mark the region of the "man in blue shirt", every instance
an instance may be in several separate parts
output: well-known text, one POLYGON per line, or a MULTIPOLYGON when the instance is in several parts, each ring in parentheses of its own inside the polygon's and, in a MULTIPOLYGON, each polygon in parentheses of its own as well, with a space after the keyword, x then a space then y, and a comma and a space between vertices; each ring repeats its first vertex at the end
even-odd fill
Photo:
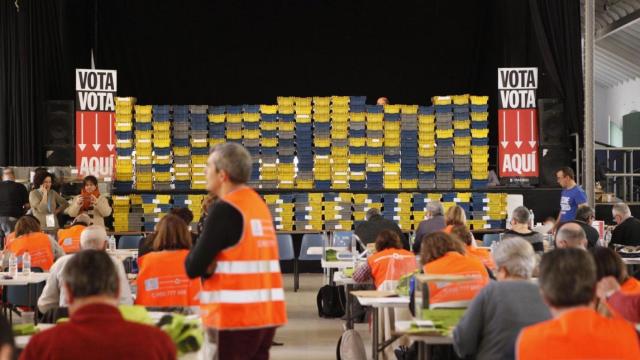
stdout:
POLYGON ((587 205, 587 198, 586 194, 582 188, 576 184, 574 171, 569 167, 563 167, 556 172, 557 181, 563 189, 561 194, 560 205, 560 211, 558 221, 558 223, 562 223, 573 220, 575 219, 578 206, 587 205))

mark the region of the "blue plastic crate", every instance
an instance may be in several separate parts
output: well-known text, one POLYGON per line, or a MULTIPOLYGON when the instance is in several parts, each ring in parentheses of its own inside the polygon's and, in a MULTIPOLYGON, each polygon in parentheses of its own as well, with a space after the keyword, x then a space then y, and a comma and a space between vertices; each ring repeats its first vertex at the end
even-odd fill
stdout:
POLYGON ((362 190, 366 189, 367 185, 366 181, 362 180, 350 180, 349 182, 349 186, 351 190, 362 190))
POLYGON ((430 115, 434 114, 434 110, 435 110, 434 106, 419 106, 418 110, 418 114, 423 115, 430 115))
POLYGON ((188 114, 189 112, 189 106, 187 105, 173 105, 172 110, 173 108, 174 119, 176 114, 188 114))
POLYGON ((436 105, 434 106, 435 110, 435 113, 438 114, 443 114, 452 113, 453 111, 453 107, 450 105, 436 105))
POLYGON ((387 163, 399 163, 400 161, 400 155, 386 155, 385 153, 384 157, 384 161, 387 163))
POLYGON ((487 223, 489 225, 491 229, 504 229, 505 227, 505 221, 503 220, 488 220, 487 223))
POLYGON ((384 113, 384 106, 380 105, 366 105, 366 112, 369 113, 384 113))
POLYGON ((472 138, 471 141, 471 145, 474 146, 484 146, 488 145, 489 139, 487 138, 472 138))
POLYGON ((399 113, 384 113, 384 121, 400 121, 401 119, 401 117, 399 113))
POLYGON ((331 189, 331 181, 329 180, 315 180, 314 182, 314 186, 316 190, 327 190, 331 189))
POLYGON ((261 114, 261 121, 266 122, 277 122, 278 120, 278 115, 276 114, 261 114))
POLYGON ((156 156, 167 156, 171 155, 171 148, 158 148, 154 147, 154 150, 153 150, 156 156))
POLYGON ((469 120, 470 118, 469 113, 454 113, 453 120, 459 120, 457 121, 465 120, 469 120))
POLYGON ((152 166, 154 171, 157 172, 170 172, 172 165, 168 164, 153 164, 152 166))
POLYGON ((454 137, 471 137, 471 131, 468 129, 455 129, 454 132, 454 137))
POLYGON ((294 161, 295 156, 291 155, 279 155, 279 159, 280 163, 293 163, 294 161))
POLYGON ((173 116, 173 121, 176 122, 188 122, 189 120, 189 115, 186 113, 174 113, 173 116))
POLYGON ((208 106, 208 114, 213 114, 218 115, 225 114, 226 110, 225 106, 208 106))
POLYGON ((132 156, 133 148, 117 148, 116 146, 116 152, 117 156, 132 156))
POLYGON ((186 147, 190 146, 190 142, 188 138, 186 139, 174 138, 172 139, 173 145, 173 146, 178 147, 186 147))
POLYGON ((453 110, 454 114, 457 113, 469 113, 469 105, 458 105, 454 104, 453 106, 453 110))
POLYGON ((240 105, 236 105, 230 106, 232 105, 227 105, 226 108, 226 113, 229 114, 241 114, 242 112, 242 106, 240 105))
POLYGON ((488 128, 488 121, 472 121, 471 124, 471 128, 474 129, 484 129, 488 128))
POLYGON ((488 180, 472 180, 472 189, 486 189, 488 186, 488 180))
POLYGON ((331 123, 329 122, 325 123, 319 122, 315 122, 314 125, 314 131, 317 130, 326 131, 330 131, 331 127, 331 123))
POLYGON ((314 147, 313 153, 316 155, 324 156, 332 154, 331 153, 331 148, 327 147, 326 148, 318 147, 314 147))
POLYGON ((129 140, 133 138, 133 132, 131 131, 116 131, 116 139, 121 140, 129 140))
POLYGON ((258 122, 244 122, 243 125, 243 129, 250 130, 259 130, 260 128, 260 123, 258 122))
POLYGON ((450 148, 454 146, 454 142, 453 138, 448 138, 446 139, 436 139, 436 144, 439 148, 440 147, 450 148))
POLYGON ((204 131, 208 130, 208 123, 196 123, 192 122, 189 129, 199 131, 204 131))
POLYGON ((155 122, 165 122, 170 121, 171 117, 172 116, 168 113, 153 113, 152 116, 152 120, 155 122))
POLYGON ((349 164, 350 171, 353 172, 365 172, 366 170, 366 164, 349 164))
POLYGON ((352 105, 365 105, 367 97, 365 96, 351 96, 349 97, 350 99, 349 104, 352 105))
POLYGON ((454 171, 454 179, 459 179, 463 180, 467 179, 471 179, 471 172, 463 171, 454 171))
POLYGON ((356 138, 366 138, 366 130, 359 130, 349 129, 349 137, 356 138))
POLYGON ((350 112, 355 113, 365 113, 366 111, 366 105, 362 104, 358 105, 359 104, 350 104, 349 107, 350 112))
POLYGON ((452 172, 454 168, 453 164, 449 164, 437 163, 436 166, 436 170, 437 172, 441 172, 445 171, 448 172, 452 172))
POLYGON ((153 130, 153 127, 151 123, 135 123, 135 130, 147 131, 152 130, 153 130))
POLYGON ((295 114, 278 114, 278 117, 279 121, 290 122, 295 122, 295 114))
POLYGON ((175 188, 175 190, 190 190, 191 186, 189 181, 176 181, 174 182, 175 188))
POLYGON ((264 155, 277 155, 277 148, 275 147, 261 147, 261 153, 264 155))
POLYGON ((384 153, 384 148, 382 147, 368 147, 367 150, 367 154, 370 155, 383 155, 384 153))
POLYGON ((260 105, 248 105, 246 104, 242 106, 242 109, 244 113, 259 113, 260 111, 260 105))
POLYGON ((473 112, 488 112, 488 104, 484 105, 470 105, 470 111, 473 112))
POLYGON ((262 130, 261 133, 261 137, 264 138, 277 138, 278 133, 277 130, 262 130))
POLYGON ((207 114, 203 114, 191 113, 190 115, 190 119, 192 123, 196 121, 200 121, 207 122, 208 124, 208 119, 207 114))

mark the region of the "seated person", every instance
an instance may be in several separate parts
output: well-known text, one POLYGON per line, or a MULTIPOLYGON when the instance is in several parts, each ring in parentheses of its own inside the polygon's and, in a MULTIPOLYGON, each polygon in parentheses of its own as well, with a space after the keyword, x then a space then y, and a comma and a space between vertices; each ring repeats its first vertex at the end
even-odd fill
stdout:
POLYGON ((530 210, 523 206, 518 206, 513 212, 510 222, 511 228, 503 233, 502 240, 517 237, 527 240, 532 245, 535 253, 544 253, 543 235, 541 233, 532 231, 529 227, 530 219, 530 210))
POLYGON ((615 314, 633 323, 640 323, 640 294, 624 294, 621 290, 620 284, 616 278, 611 276, 602 279, 598 282, 597 289, 598 298, 604 303, 608 305, 609 309, 613 310, 615 314))
POLYGON ((389 290, 395 290, 396 282, 404 275, 412 272, 417 269, 417 263, 415 255, 412 252, 402 249, 402 243, 395 232, 388 230, 383 230, 378 236, 375 243, 376 249, 376 253, 369 257, 366 263, 357 268, 353 275, 353 280, 357 282, 366 282, 373 279, 376 289, 389 290))
POLYGON ((71 226, 68 228, 58 230, 57 236, 58 238, 58 243, 62 248, 66 254, 74 253, 80 251, 80 238, 81 234, 85 228, 91 225, 91 218, 87 214, 83 213, 75 218, 71 226))
POLYGON ((581 226, 577 224, 572 222, 561 224, 556 234, 555 241, 557 248, 577 248, 581 249, 586 250, 587 244, 587 240, 586 235, 583 230, 581 226))
POLYGON ((420 222, 415 234, 415 240, 413 246, 413 251, 416 255, 420 253, 420 247, 424 236, 437 231, 441 231, 445 227, 444 212, 442 204, 438 201, 429 201, 426 206, 426 213, 427 219, 420 222))
POLYGON ((516 343, 516 358, 522 360, 539 359, 640 359, 640 349, 637 334, 633 325, 622 319, 602 317, 594 309, 596 297, 596 267, 592 258, 587 252, 580 249, 571 248, 569 249, 558 249, 544 254, 541 261, 539 283, 543 299, 550 309, 553 319, 526 327, 522 330, 516 343))
MULTIPOLYGON (((62 257, 55 262, 51 268, 49 276, 42 293, 38 300, 38 310, 45 314, 48 311, 59 307, 63 308, 68 306, 66 288, 63 287, 63 280, 62 278, 64 269, 69 260, 71 260, 75 254, 70 254, 62 257)), ((107 234, 104 227, 92 225, 86 228, 82 233, 80 239, 80 246, 82 250, 96 250, 105 251, 107 244, 107 234)), ((131 291, 122 261, 113 256, 110 256, 116 270, 119 283, 119 304, 124 304, 129 305, 133 303, 131 291)))
POLYGON ((366 221, 362 222, 356 226, 354 232, 364 244, 376 243, 375 242, 379 233, 384 230, 390 230, 396 232, 401 240, 405 249, 409 249, 408 241, 405 237, 397 223, 382 216, 379 209, 375 208, 370 208, 365 214, 366 221))
POLYGON ((633 217, 629 208, 625 203, 618 203, 612 206, 612 213, 614 220, 617 225, 613 230, 609 246, 611 247, 614 245, 636 246, 640 245, 640 220, 633 217))
MULTIPOLYGON (((141 241, 140 240, 138 251, 139 258, 149 252, 153 251, 152 246, 156 232, 151 233, 141 241)), ((169 213, 177 216, 183 220, 188 227, 189 227, 194 217, 192 211, 187 208, 173 208, 169 213)), ((198 236, 195 233, 191 232, 191 244, 193 245, 198 236)))
POLYGON ((457 205, 452 205, 446 212, 444 217, 445 223, 445 227, 442 231, 450 235, 453 226, 460 225, 466 225, 466 215, 464 209, 457 205))
POLYGON ((63 271, 63 282, 67 292, 70 316, 70 320, 33 335, 21 355, 22 360, 41 359, 165 359, 176 359, 176 347, 166 333, 157 327, 125 321, 117 307, 119 294, 119 280, 112 258, 103 250, 83 250, 70 258, 63 271))
POLYGON ((543 302, 537 285, 530 281, 534 269, 536 265, 536 256, 530 243, 526 240, 519 238, 510 238, 499 243, 492 254, 498 267, 497 274, 498 282, 492 282, 481 290, 479 294, 473 299, 469 307, 453 332, 454 349, 461 358, 488 359, 513 359, 515 355, 515 342, 520 331, 523 327, 547 320, 551 317, 548 308, 543 302))
POLYGON ((175 215, 169 214, 161 219, 156 228, 156 233, 152 246, 152 251, 138 258, 139 273, 136 281, 138 291, 135 303, 150 307, 169 307, 190 306, 199 304, 198 298, 201 287, 200 279, 188 279, 184 265, 185 260, 191 246, 191 235, 183 219, 175 215))
POLYGON ((587 247, 590 248, 597 246, 600 235, 598 231, 591 225, 595 219, 594 211, 591 207, 587 205, 579 206, 576 212, 576 218, 572 222, 576 223, 581 226, 581 227, 585 233, 588 242, 587 247))
POLYGON ((20 218, 16 224, 15 231, 15 239, 7 245, 4 260, 4 267, 8 266, 9 258, 6 253, 10 252, 19 257, 19 267, 22 267, 20 258, 26 250, 31 255, 31 267, 34 268, 38 267, 45 271, 49 270, 53 264, 54 260, 64 255, 64 252, 53 238, 41 231, 40 224, 36 218, 28 215, 20 218))
POLYGON ((620 291, 624 294, 635 294, 640 293, 640 281, 631 276, 628 275, 626 266, 621 257, 612 249, 600 247, 589 249, 595 261, 597 273, 597 281, 610 276, 615 278, 621 286, 620 291))
POLYGON ((438 275, 473 275, 477 278, 469 281, 450 283, 440 287, 435 284, 430 284, 430 303, 453 306, 461 305, 466 306, 489 281, 489 275, 484 265, 479 261, 473 258, 465 256, 464 244, 458 240, 443 232, 436 232, 424 237, 421 252, 421 258, 425 274, 438 275))
POLYGON ((495 269, 495 264, 491 256, 491 253, 486 249, 481 249, 476 246, 476 242, 471 232, 466 225, 457 225, 452 228, 451 232, 451 236, 459 240, 465 244, 465 251, 466 255, 476 259, 482 262, 487 268, 492 270, 495 269))

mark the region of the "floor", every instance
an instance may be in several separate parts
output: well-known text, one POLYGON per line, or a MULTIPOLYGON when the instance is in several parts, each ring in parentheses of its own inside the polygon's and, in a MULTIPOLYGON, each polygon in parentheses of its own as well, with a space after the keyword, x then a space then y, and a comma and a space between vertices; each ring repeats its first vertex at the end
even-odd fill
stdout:
MULTIPOLYGON (((285 295, 287 304, 288 324, 277 331, 275 342, 284 343, 284 346, 275 346, 271 348, 271 360, 328 360, 336 358, 336 345, 344 329, 344 321, 337 319, 324 319, 319 317, 317 312, 316 297, 318 289, 323 285, 323 274, 300 274, 300 288, 297 293, 293 291, 293 275, 284 273, 285 295)), ((356 324, 355 328, 361 336, 368 354, 370 354, 370 335, 367 324, 356 324)))

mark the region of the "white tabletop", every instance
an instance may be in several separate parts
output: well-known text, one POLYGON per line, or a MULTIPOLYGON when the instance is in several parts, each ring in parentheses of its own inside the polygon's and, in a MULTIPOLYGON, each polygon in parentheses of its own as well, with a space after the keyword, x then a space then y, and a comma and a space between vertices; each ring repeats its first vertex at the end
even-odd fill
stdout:
POLYGON ((118 249, 114 251, 107 250, 107 254, 114 256, 120 260, 124 260, 129 257, 132 257, 138 254, 138 250, 136 249, 118 249))
POLYGON ((372 281, 362 282, 356 282, 352 277, 348 277, 344 275, 342 271, 338 271, 334 273, 333 281, 338 285, 347 285, 366 284, 370 284, 374 283, 372 281))
POLYGON ((395 321, 395 329, 396 333, 401 334, 405 334, 409 337, 411 341, 421 341, 430 345, 453 344, 453 339, 449 336, 441 336, 430 334, 411 333, 407 334, 411 324, 415 322, 415 319, 410 321, 395 321))
POLYGON ((354 266, 354 262, 350 260, 351 261, 327 261, 323 259, 322 258, 321 263, 322 268, 329 268, 338 269, 353 268, 354 266))
POLYGON ((626 258, 624 257, 622 258, 625 264, 630 265, 640 265, 640 258, 626 258))
POLYGON ((410 301, 409 297, 357 297, 359 303, 363 306, 370 306, 376 308, 401 307, 408 305, 410 301))
POLYGON ((9 272, 0 272, 0 286, 15 286, 40 283, 47 280, 49 276, 49 272, 41 273, 33 272, 29 275, 26 276, 19 272, 17 274, 14 278, 10 279, 6 279, 5 276, 9 276, 9 272))

